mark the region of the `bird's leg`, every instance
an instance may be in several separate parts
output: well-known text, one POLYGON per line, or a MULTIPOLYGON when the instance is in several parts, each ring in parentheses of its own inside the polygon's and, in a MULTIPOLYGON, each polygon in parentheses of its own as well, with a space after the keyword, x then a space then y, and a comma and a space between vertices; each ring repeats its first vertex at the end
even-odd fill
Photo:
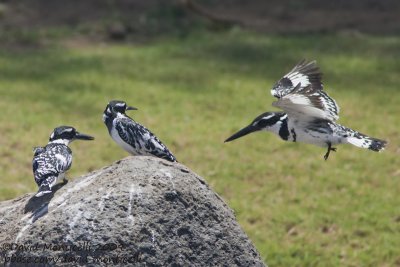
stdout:
POLYGON ((332 151, 336 152, 336 148, 332 147, 330 142, 329 144, 328 142, 328 149, 326 154, 324 155, 324 159, 327 160, 330 154, 330 151, 332 151))

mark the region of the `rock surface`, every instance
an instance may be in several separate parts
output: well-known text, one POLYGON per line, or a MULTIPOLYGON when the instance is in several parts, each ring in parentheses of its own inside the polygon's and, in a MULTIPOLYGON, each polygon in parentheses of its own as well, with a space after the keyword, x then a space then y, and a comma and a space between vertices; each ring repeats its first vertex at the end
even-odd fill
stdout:
POLYGON ((0 262, 11 263, 11 266, 28 266, 34 263, 38 266, 70 265, 103 266, 117 265, 124 266, 264 266, 257 251, 236 221, 232 211, 217 194, 212 191, 203 179, 179 163, 172 163, 152 157, 129 157, 102 169, 88 174, 57 188, 54 193, 41 198, 35 198, 33 193, 13 200, 0 202, 0 262))

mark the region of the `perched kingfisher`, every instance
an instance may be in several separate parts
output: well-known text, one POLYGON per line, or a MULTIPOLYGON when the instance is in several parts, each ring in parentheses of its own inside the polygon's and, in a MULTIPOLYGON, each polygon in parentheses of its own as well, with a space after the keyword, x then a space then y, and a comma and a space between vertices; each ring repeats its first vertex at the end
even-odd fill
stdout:
POLYGON ((70 126, 61 126, 54 129, 50 136, 48 144, 44 147, 34 147, 34 155, 32 163, 34 178, 39 187, 36 197, 39 197, 52 192, 52 187, 56 184, 58 180, 63 179, 66 181, 64 173, 70 169, 72 162, 72 151, 68 146, 70 142, 78 139, 81 140, 93 140, 94 137, 77 132, 75 128, 70 126))
POLYGON ((336 123, 338 118, 339 108, 335 101, 323 89, 323 85, 321 81, 322 74, 316 64, 316 61, 307 62, 303 59, 288 73, 275 84, 270 93, 279 100, 272 103, 272 105, 283 110, 285 112, 267 112, 260 115, 249 125, 228 138, 225 142, 228 142, 253 132, 262 130, 272 132, 276 134, 282 139, 286 141, 299 142, 307 143, 323 147, 327 147, 327 151, 323 158, 327 160, 331 151, 336 151, 335 145, 342 144, 351 144, 358 147, 365 148, 375 151, 380 151, 384 149, 387 143, 386 141, 370 137, 361 133, 336 123))
POLYGON ((115 100, 109 102, 103 114, 103 120, 107 127, 110 135, 117 144, 132 155, 145 155, 158 157, 173 162, 177 161, 175 157, 161 141, 151 132, 146 128, 125 114, 126 111, 131 110, 137 110, 137 108, 129 106, 123 101, 115 100))

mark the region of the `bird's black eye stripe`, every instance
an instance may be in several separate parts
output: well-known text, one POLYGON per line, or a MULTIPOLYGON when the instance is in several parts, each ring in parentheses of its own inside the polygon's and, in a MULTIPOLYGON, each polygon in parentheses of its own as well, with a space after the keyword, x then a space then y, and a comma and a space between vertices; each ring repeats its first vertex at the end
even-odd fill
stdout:
POLYGON ((265 128, 263 127, 271 126, 275 124, 279 121, 280 121, 280 117, 278 116, 271 116, 273 117, 263 118, 262 119, 258 121, 257 125, 260 127, 265 128))
POLYGON ((126 109, 126 104, 124 103, 116 103, 116 104, 112 106, 112 110, 115 112, 124 113, 126 109))
POLYGON ((66 129, 68 130, 64 130, 61 134, 61 137, 64 139, 73 139, 74 135, 75 137, 76 131, 72 129, 66 129))
POLYGON ((286 87, 292 87, 293 85, 292 81, 288 78, 285 77, 283 78, 279 81, 279 86, 286 87))

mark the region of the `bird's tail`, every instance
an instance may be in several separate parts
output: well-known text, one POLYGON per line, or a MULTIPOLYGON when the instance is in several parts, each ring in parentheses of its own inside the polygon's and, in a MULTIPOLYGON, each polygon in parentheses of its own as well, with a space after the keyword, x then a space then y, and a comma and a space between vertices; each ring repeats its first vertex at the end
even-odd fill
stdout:
POLYGON ((351 130, 349 132, 349 137, 347 137, 347 142, 357 147, 366 148, 370 150, 378 152, 384 149, 387 144, 387 141, 371 137, 368 136, 358 132, 351 130))
POLYGON ((52 191, 49 185, 48 184, 46 185, 42 185, 40 186, 38 191, 35 196, 36 197, 40 197, 46 194, 48 194, 52 192, 52 191))
POLYGON ((40 185, 38 191, 35 196, 38 197, 40 197, 46 194, 48 194, 52 192, 52 186, 56 183, 57 179, 55 176, 50 176, 40 183, 40 185))

